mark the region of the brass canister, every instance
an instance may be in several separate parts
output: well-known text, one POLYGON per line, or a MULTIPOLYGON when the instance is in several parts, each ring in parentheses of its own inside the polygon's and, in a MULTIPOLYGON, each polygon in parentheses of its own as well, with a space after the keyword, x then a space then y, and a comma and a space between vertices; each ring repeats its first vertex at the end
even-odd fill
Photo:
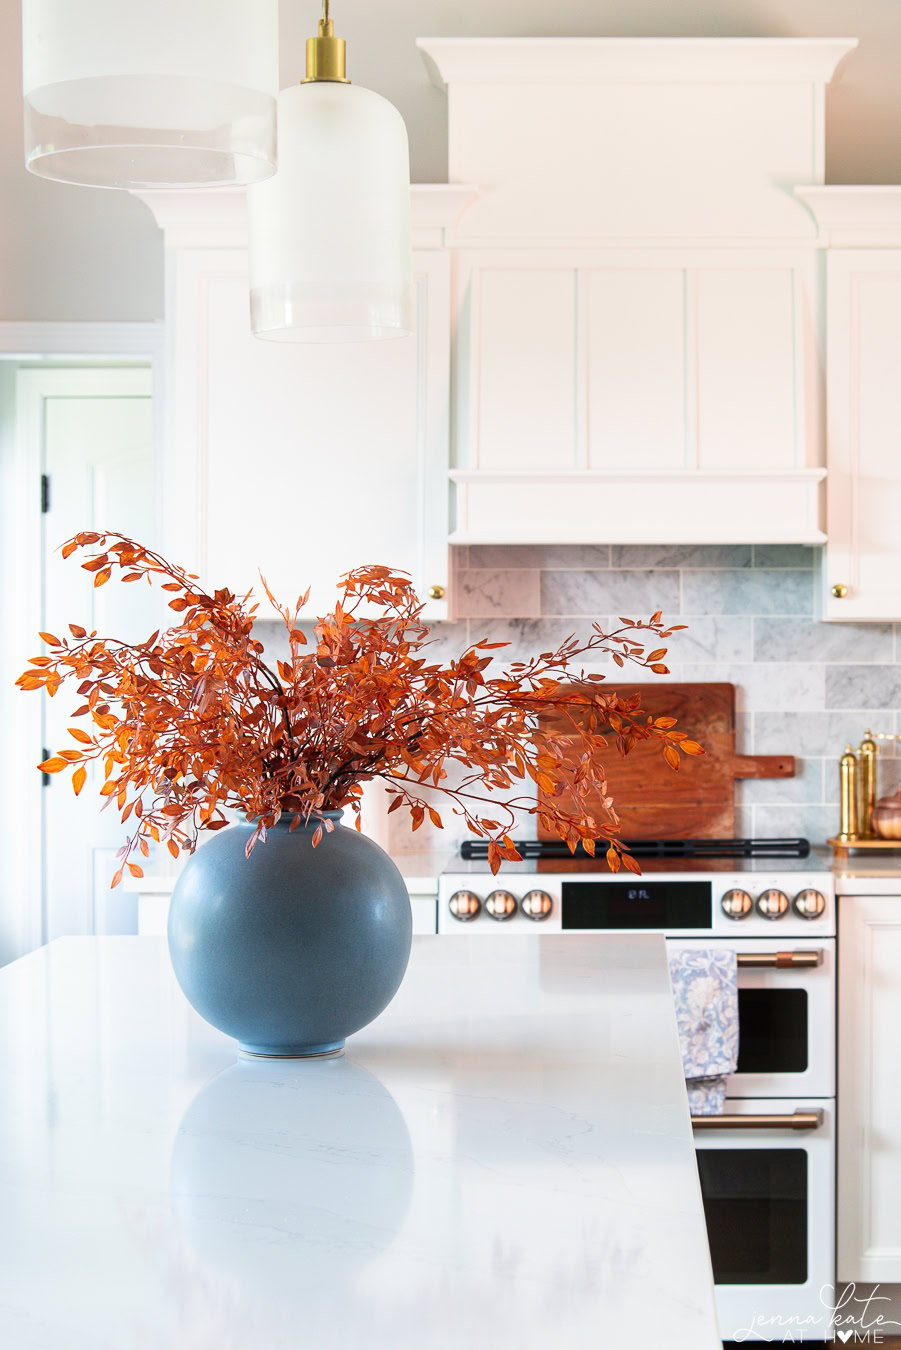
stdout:
POLYGON ((840 830, 838 838, 843 843, 858 837, 858 760, 851 746, 847 745, 845 751, 840 760, 840 830))
POLYGON ((873 815, 877 794, 877 768, 878 746, 871 732, 867 731, 858 748, 858 827, 859 835, 864 838, 871 838, 875 835, 873 815))

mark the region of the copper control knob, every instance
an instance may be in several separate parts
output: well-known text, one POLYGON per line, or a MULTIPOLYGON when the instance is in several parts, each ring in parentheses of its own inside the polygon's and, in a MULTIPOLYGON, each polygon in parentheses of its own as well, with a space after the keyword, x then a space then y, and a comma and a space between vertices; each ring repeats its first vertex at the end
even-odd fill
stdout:
POLYGON ((454 893, 448 901, 448 908, 453 917, 460 922, 469 922, 477 919, 481 911, 481 901, 475 893, 469 890, 461 890, 454 893))
POLYGON ((549 893, 540 889, 532 889, 524 896, 521 902, 521 908, 523 913, 528 919, 539 922, 544 921, 549 917, 553 909, 553 899, 549 893))
POLYGON ((792 902, 793 910, 797 916, 811 921, 821 916, 826 908, 826 900, 823 894, 816 889, 808 888, 798 893, 792 902))
POLYGON ((770 920, 777 920, 784 916, 789 907, 789 898, 784 892, 774 887, 763 892, 757 899, 757 910, 760 915, 770 920))
POLYGON ((721 907, 724 914, 732 920, 741 920, 746 918, 753 908, 753 901, 751 895, 745 890, 736 888, 728 891, 722 896, 721 907))
POLYGON ((491 892, 486 899, 485 906, 486 911, 491 918, 500 922, 510 920, 517 912, 517 901, 515 896, 507 890, 499 889, 491 892))

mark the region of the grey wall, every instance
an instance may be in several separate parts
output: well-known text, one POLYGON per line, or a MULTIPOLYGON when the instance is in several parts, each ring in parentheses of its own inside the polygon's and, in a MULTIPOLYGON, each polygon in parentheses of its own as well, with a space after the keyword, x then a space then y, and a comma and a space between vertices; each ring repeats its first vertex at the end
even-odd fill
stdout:
MULTIPOLYGON (((901 4, 898 0, 486 0, 466 6, 441 0, 336 0, 333 7, 338 28, 349 41, 350 77, 390 97, 404 113, 410 133, 413 174, 415 181, 443 181, 446 175, 446 101, 429 83, 413 41, 419 35, 549 35, 860 36, 861 46, 828 96, 828 181, 854 183, 901 182, 901 4)), ((159 234, 147 209, 127 195, 42 182, 27 174, 22 165, 22 146, 19 0, 0 0, 0 320, 147 320, 162 315, 162 272, 159 234)), ((291 0, 282 6, 282 84, 294 82, 300 71, 305 36, 312 31, 319 5, 291 0)))

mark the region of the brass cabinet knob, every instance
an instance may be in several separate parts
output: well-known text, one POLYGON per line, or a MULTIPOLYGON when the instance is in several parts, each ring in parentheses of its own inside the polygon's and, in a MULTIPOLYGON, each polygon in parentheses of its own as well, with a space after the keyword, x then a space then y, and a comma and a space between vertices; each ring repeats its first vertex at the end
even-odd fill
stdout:
POLYGON ((429 586, 428 591, 428 598, 435 600, 442 600, 445 596, 446 592, 444 586, 439 584, 429 586))
POLYGON ((842 583, 836 583, 831 588, 831 593, 834 598, 845 598, 848 594, 848 586, 842 583))

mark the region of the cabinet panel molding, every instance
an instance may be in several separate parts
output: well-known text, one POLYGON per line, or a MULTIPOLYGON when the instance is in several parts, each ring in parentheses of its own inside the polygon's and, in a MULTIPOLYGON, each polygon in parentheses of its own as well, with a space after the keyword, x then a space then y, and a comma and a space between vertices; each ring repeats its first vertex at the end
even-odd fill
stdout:
POLYGON ((451 536, 451 544, 620 543, 782 543, 789 537, 796 543, 819 544, 825 539, 818 526, 820 489, 825 469, 802 469, 780 472, 778 494, 774 494, 773 475, 765 471, 639 470, 614 471, 504 471, 451 470, 456 495, 456 527, 451 536))
POLYGON ((456 274, 456 365, 452 478, 456 486, 455 542, 615 541, 822 543, 821 395, 822 390, 817 259, 812 251, 780 248, 773 250, 459 250, 456 274))
POLYGON ((686 465, 686 270, 677 268, 635 269, 586 269, 587 331, 583 340, 587 414, 587 458, 592 469, 616 468, 626 458, 636 468, 677 468, 686 465))
POLYGON ((795 300, 792 272, 786 270, 759 266, 742 268, 705 268, 698 272, 697 356, 698 462, 704 469, 748 467, 793 468, 804 461, 796 442, 797 427, 795 406, 797 391, 795 300))
POLYGON ((572 467, 576 458, 576 271, 571 268, 522 270, 508 267, 482 269, 473 310, 472 359, 474 367, 473 388, 476 393, 473 458, 481 468, 535 467, 555 462, 572 467))

